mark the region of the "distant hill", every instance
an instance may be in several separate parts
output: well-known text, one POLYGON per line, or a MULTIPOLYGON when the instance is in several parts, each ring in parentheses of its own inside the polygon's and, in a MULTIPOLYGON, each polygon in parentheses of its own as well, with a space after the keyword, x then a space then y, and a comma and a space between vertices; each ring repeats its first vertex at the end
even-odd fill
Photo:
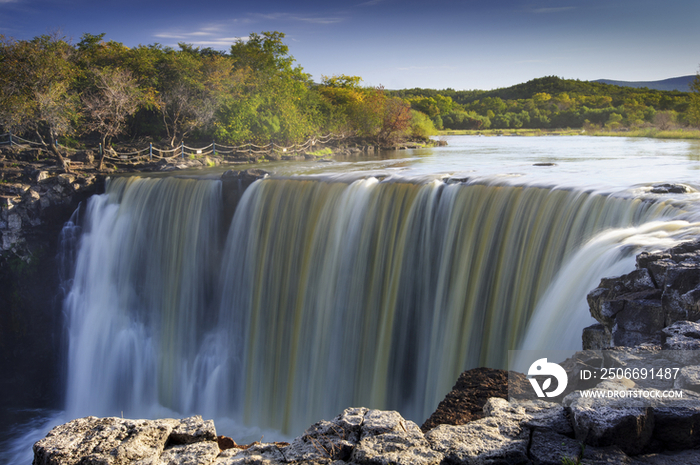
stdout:
POLYGON ((656 81, 621 81, 602 79, 591 81, 592 82, 615 85, 617 86, 639 88, 645 88, 666 91, 678 91, 685 92, 689 91, 689 85, 695 77, 695 75, 690 75, 656 81))

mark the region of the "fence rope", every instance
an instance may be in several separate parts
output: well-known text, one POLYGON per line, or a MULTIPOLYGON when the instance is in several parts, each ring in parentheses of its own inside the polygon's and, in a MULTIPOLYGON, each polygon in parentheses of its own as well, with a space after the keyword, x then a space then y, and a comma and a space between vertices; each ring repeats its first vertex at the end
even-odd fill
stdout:
MULTIPOLYGON (((199 148, 189 147, 182 142, 177 147, 170 149, 160 149, 149 143, 148 147, 131 152, 117 152, 111 148, 101 147, 102 155, 105 159, 121 163, 144 159, 173 160, 186 156, 190 158, 205 157, 213 154, 218 155, 227 155, 237 153, 246 153, 250 155, 262 155, 276 153, 295 153, 307 151, 318 143, 325 144, 331 141, 344 139, 347 135, 330 133, 325 135, 310 138, 302 144, 294 144, 290 146, 282 146, 273 142, 263 145, 257 145, 249 142, 238 146, 231 146, 215 143, 199 148), (165 154, 173 154, 168 156, 165 154)), ((0 134, 0 138, 8 137, 8 141, 1 141, 0 145, 23 146, 19 141, 36 146, 41 150, 47 151, 44 144, 25 139, 11 133, 0 134)), ((76 152, 81 150, 62 146, 55 145, 62 150, 76 152)))

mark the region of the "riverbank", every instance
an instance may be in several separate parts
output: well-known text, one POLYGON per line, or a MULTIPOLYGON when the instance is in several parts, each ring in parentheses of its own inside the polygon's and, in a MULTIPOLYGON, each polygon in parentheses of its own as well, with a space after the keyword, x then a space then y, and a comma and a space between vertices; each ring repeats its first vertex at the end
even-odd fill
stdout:
POLYGON ((525 137, 546 136, 577 136, 584 135, 602 137, 624 137, 645 138, 668 139, 700 140, 700 129, 683 129, 663 130, 655 128, 625 129, 613 130, 591 129, 586 130, 582 128, 574 129, 569 128, 561 129, 520 129, 497 129, 475 130, 445 130, 439 131, 438 136, 457 135, 466 135, 492 137, 493 136, 521 136, 525 137))

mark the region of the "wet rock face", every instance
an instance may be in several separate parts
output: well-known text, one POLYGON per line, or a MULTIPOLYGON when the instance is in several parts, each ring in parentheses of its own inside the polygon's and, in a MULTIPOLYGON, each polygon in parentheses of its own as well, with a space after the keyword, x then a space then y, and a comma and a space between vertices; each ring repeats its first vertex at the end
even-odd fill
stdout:
POLYGON ((682 194, 691 192, 695 192, 692 188, 683 184, 659 184, 652 186, 650 192, 657 194, 670 194, 668 193, 677 194, 682 194))
POLYGON ((0 212, 0 254, 12 254, 20 257, 26 261, 31 259, 32 252, 37 246, 37 242, 48 243, 54 241, 64 223, 81 202, 104 188, 104 181, 102 177, 91 175, 81 175, 65 173, 49 175, 48 171, 38 171, 30 173, 31 182, 24 183, 14 183, 4 186, 1 193, 2 205, 0 212))
POLYGON ((61 229, 80 203, 101 188, 101 178, 93 175, 82 175, 35 169, 32 164, 24 167, 12 167, 10 182, 0 183, 0 318, 5 324, 0 325, 0 338, 3 355, 0 359, 0 420, 5 424, 12 424, 8 408, 21 405, 37 407, 53 407, 62 394, 55 386, 59 384, 61 343, 59 335, 62 327, 61 315, 57 297, 59 293, 59 264, 57 259, 58 241, 61 229))
POLYGON ((598 287, 589 293, 588 302, 592 316, 601 323, 584 329, 584 349, 598 349, 611 346, 635 346, 643 343, 652 344, 667 344, 667 348, 682 348, 677 344, 678 339, 663 329, 679 321, 696 321, 700 319, 700 242, 696 241, 682 244, 663 253, 642 253, 637 258, 637 270, 620 277, 603 279, 598 287))

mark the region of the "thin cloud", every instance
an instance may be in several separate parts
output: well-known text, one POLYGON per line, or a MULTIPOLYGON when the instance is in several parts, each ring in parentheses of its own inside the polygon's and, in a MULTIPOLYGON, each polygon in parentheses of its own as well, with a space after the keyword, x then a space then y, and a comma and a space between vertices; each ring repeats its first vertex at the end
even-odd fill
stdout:
POLYGON ((195 46, 204 47, 209 47, 221 49, 225 49, 229 47, 234 43, 240 40, 245 42, 249 40, 249 36, 234 36, 224 35, 223 27, 219 26, 209 26, 193 32, 169 31, 162 31, 154 34, 154 37, 161 39, 175 40, 179 42, 186 42, 195 46))
POLYGON ((567 7, 560 7, 540 8, 536 8, 531 10, 533 13, 542 14, 558 13, 572 10, 577 8, 573 6, 569 6, 567 7))
POLYGON ((370 0, 365 2, 356 5, 360 7, 367 6, 374 6, 384 2, 384 0, 370 0))
POLYGON ((284 13, 272 13, 268 14, 257 14, 256 17, 269 20, 284 20, 302 22, 317 24, 335 24, 344 21, 344 18, 340 17, 329 17, 307 16, 284 13))
POLYGON ((444 66, 418 66, 400 67, 396 68, 397 70, 402 71, 428 70, 438 69, 441 70, 453 70, 457 68, 455 67, 442 65, 444 66))

